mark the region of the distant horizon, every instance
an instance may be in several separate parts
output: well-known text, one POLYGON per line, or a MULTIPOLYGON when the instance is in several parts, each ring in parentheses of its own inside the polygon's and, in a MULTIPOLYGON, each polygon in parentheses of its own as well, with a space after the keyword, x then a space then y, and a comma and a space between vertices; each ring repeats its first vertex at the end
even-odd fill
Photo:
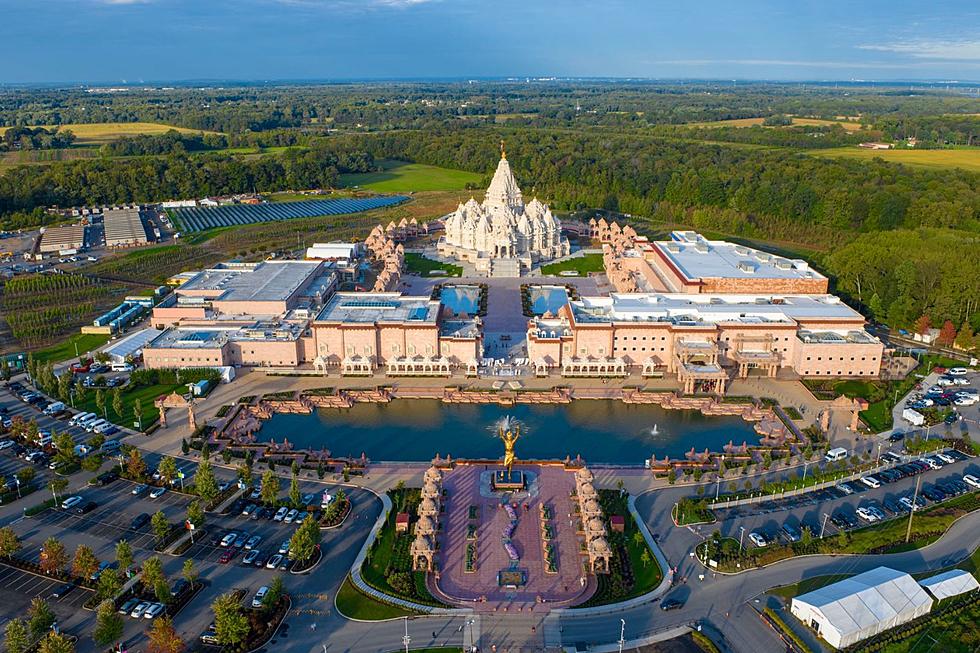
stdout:
POLYGON ((705 0, 697 4, 650 0, 494 0, 253 0, 0 0, 0 12, 11 27, 0 41, 0 58, 11 63, 0 74, 5 84, 85 83, 89 80, 127 80, 416 80, 518 77, 759 80, 798 82, 813 80, 866 80, 870 83, 913 80, 974 80, 980 78, 980 6, 966 0, 934 0, 928 4, 882 0, 837 4, 805 0, 790 5, 774 0, 705 0))

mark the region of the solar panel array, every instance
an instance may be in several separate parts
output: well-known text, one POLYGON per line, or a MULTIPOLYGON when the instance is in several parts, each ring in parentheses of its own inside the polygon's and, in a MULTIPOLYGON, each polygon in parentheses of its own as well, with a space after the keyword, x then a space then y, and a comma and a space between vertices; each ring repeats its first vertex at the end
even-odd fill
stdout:
POLYGON ((330 215, 337 215, 361 212, 395 205, 408 200, 406 196, 385 196, 381 197, 318 200, 260 204, 256 205, 236 204, 214 207, 175 208, 169 210, 186 234, 213 228, 330 215))

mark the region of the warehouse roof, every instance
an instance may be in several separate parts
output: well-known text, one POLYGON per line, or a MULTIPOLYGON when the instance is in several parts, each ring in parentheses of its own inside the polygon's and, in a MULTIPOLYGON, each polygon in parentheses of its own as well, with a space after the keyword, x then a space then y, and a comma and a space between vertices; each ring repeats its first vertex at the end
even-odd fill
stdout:
POLYGON ((865 629, 913 611, 923 605, 931 606, 932 600, 909 574, 885 567, 879 567, 794 598, 793 602, 807 604, 820 611, 832 626, 843 635, 865 629))
POLYGON ((653 242, 654 247, 687 279, 694 280, 705 278, 759 278, 782 279, 825 279, 823 275, 811 269, 806 261, 782 257, 741 245, 724 241, 712 241, 693 231, 673 231, 669 242, 653 242))
POLYGON ((397 292, 379 293, 337 293, 323 308, 316 320, 321 322, 364 323, 389 322, 424 323, 435 324, 439 311, 439 302, 426 296, 404 296, 397 292))
POLYGON ((185 296, 191 294, 226 301, 286 301, 310 281, 311 277, 318 272, 322 264, 318 261, 264 261, 257 264, 232 265, 200 271, 177 289, 177 293, 185 296))
POLYGON ((149 241, 146 227, 141 216, 141 211, 137 208, 122 208, 106 210, 103 215, 105 238, 105 242, 107 246, 122 244, 144 243, 149 241))

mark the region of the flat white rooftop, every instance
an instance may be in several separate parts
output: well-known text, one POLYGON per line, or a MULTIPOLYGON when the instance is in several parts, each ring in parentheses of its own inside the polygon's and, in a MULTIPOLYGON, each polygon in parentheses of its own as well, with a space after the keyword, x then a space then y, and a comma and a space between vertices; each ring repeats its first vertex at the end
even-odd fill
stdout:
POLYGON ((435 324, 441 303, 426 296, 404 296, 399 292, 377 293, 336 293, 327 303, 316 318, 316 322, 367 323, 385 322, 400 323, 435 324))
POLYGON ((586 297, 569 303, 577 322, 669 322, 677 324, 710 324, 723 322, 760 323, 789 323, 797 321, 818 319, 863 321, 862 315, 832 295, 751 295, 632 293, 613 293, 608 297, 586 297))
POLYGON ((659 241, 652 243, 662 255, 667 258, 686 279, 693 281, 706 278, 720 278, 819 279, 826 278, 811 268, 807 262, 799 259, 790 259, 745 246, 723 241, 710 241, 694 231, 673 231, 670 241, 659 241))
POLYGON ((181 294, 193 293, 205 295, 209 298, 224 301, 283 301, 289 298, 308 282, 323 263, 316 261, 264 261, 256 264, 231 264, 201 271, 179 287, 176 293, 181 294))

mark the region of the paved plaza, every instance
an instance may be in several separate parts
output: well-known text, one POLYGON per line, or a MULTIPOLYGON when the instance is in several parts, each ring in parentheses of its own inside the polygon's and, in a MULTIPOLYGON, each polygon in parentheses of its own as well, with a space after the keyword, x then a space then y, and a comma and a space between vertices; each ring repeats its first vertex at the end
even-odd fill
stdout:
POLYGON ((558 466, 515 465, 529 477, 528 491, 513 495, 492 493, 488 480, 495 466, 463 465, 446 474, 442 483, 447 493, 441 541, 440 571, 435 590, 452 602, 473 607, 479 611, 541 611, 582 602, 595 590, 595 580, 584 574, 579 538, 570 522, 574 512, 571 493, 575 486, 573 474, 558 466), (558 572, 549 574, 545 571, 542 505, 549 507, 554 515, 548 522, 553 530, 552 542, 558 549, 558 572), (526 584, 516 589, 503 587, 498 584, 498 572, 510 570, 525 572, 526 584), (466 571, 467 538, 471 525, 476 527, 477 564, 474 572, 466 571), (520 560, 513 563, 505 547, 505 532, 513 520, 504 503, 509 503, 517 520, 517 525, 509 539, 520 560), (477 507, 472 515, 470 506, 477 507))

